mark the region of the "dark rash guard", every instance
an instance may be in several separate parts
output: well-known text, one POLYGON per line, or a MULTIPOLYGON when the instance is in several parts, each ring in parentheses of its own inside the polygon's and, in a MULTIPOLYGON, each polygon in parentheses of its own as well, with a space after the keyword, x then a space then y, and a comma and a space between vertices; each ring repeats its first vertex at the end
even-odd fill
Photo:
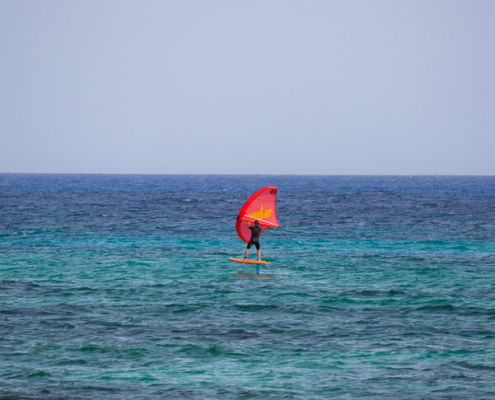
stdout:
POLYGON ((248 227, 251 231, 251 239, 247 246, 248 249, 252 247, 254 244, 258 251, 260 247, 259 244, 259 236, 262 230, 261 229, 259 226, 248 227))

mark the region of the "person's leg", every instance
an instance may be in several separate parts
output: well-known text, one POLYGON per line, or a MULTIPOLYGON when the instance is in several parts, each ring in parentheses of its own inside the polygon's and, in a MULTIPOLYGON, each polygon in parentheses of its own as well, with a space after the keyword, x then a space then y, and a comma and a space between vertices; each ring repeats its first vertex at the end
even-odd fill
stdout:
POLYGON ((245 255, 244 259, 247 259, 250 247, 252 246, 252 245, 251 241, 250 244, 249 242, 245 251, 245 255))
POLYGON ((260 250, 260 246, 258 242, 255 243, 255 244, 257 251, 258 257, 258 261, 261 261, 260 250))

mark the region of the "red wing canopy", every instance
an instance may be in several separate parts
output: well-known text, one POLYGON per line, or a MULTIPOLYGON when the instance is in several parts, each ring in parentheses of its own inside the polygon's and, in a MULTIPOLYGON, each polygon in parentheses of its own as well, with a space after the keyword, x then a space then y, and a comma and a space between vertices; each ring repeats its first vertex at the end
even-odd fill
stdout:
POLYGON ((250 197, 241 209, 238 215, 236 223, 236 230, 240 238, 246 243, 250 241, 251 237, 251 231, 249 230, 249 226, 253 226, 254 221, 258 220, 259 221, 262 232, 269 227, 279 227, 276 212, 276 199, 278 187, 268 186, 260 190, 250 197))

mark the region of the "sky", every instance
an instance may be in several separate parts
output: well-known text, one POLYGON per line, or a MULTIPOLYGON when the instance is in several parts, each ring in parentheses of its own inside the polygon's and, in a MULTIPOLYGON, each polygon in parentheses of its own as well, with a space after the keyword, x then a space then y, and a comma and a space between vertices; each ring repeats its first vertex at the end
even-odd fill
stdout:
POLYGON ((45 1, 5 0, 0 2, 0 173, 229 174, 408 175, 495 175, 495 1, 421 0, 332 1, 292 0, 206 1, 45 1))

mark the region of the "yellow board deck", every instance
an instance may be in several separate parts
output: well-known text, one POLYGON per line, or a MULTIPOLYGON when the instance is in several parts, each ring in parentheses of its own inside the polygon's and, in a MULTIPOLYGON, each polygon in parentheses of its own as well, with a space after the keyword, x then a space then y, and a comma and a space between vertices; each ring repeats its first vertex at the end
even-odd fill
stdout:
POLYGON ((263 261, 249 260, 241 259, 227 258, 230 260, 236 262, 242 263, 257 264, 269 264, 271 263, 267 261, 263 261))

